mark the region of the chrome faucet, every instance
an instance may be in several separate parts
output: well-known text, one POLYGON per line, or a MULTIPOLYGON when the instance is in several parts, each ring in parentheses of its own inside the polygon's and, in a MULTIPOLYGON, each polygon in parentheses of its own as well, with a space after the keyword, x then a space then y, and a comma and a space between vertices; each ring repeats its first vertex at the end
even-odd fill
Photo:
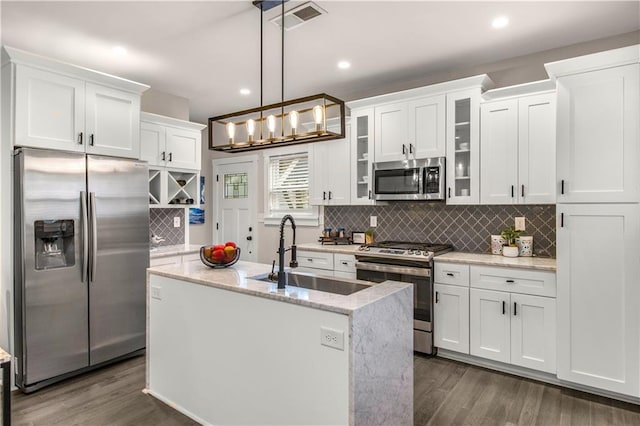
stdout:
POLYGON ((290 248, 291 252, 291 256, 290 267, 294 268, 298 266, 297 258, 297 251, 295 243, 295 233, 296 227, 294 219, 291 215, 285 215, 282 219, 280 226, 280 236, 278 253, 279 255, 278 289, 284 289, 286 284, 286 279, 284 271, 284 253, 290 249, 285 250, 284 245, 284 227, 287 220, 291 221, 291 225, 293 232, 293 240, 290 248))

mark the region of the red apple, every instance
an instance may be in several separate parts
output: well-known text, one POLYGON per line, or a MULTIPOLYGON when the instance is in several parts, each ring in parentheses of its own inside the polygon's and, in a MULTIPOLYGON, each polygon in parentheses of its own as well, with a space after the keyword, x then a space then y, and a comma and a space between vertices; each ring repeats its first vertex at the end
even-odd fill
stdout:
POLYGON ((214 245, 212 249, 213 251, 218 250, 224 250, 225 245, 219 244, 215 245, 214 245))
POLYGON ((225 256, 225 252, 226 251, 222 250, 217 249, 219 250, 214 250, 212 253, 212 260, 219 261, 220 261, 224 260, 225 256))
POLYGON ((236 243, 234 242, 226 242, 225 246, 228 247, 233 247, 233 248, 237 247, 236 243))

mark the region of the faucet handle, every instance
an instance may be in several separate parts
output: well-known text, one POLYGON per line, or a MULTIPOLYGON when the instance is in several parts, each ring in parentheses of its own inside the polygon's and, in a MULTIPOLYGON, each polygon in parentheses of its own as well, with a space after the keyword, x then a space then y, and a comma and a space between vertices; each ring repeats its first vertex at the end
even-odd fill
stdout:
POLYGON ((271 281, 277 281, 278 277, 278 273, 276 273, 274 272, 275 268, 275 264, 276 262, 277 261, 273 260, 271 273, 268 274, 268 279, 271 281))

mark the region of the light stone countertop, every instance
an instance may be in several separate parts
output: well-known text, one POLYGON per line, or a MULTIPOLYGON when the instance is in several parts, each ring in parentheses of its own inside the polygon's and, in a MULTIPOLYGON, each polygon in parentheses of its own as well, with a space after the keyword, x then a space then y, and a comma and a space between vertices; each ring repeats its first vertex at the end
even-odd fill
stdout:
POLYGON ((549 271, 556 272, 556 259, 552 258, 526 257, 521 257, 511 258, 499 255, 472 253, 458 252, 453 251, 435 257, 434 262, 458 263, 462 263, 478 265, 508 267, 549 271))
POLYGON ((215 269, 206 266, 198 260, 194 260, 177 265, 166 265, 154 267, 147 269, 147 283, 151 274, 185 281, 191 283, 223 289, 256 296, 348 315, 365 306, 399 292, 414 284, 389 281, 379 284, 363 281, 356 282, 369 285, 371 287, 349 295, 342 295, 290 286, 283 290, 277 290, 277 283, 271 283, 251 279, 251 277, 268 274, 271 270, 271 265, 240 261, 234 265, 227 268, 215 269))
POLYGON ((0 348, 0 364, 3 364, 12 360, 12 359, 11 355, 7 353, 4 349, 0 348))
POLYGON ((300 250, 312 251, 321 252, 338 253, 345 254, 355 254, 361 246, 360 244, 342 245, 329 244, 323 245, 318 242, 316 243, 308 243, 298 244, 296 249, 300 250))
POLYGON ((150 250, 150 259, 160 258, 165 257, 174 256, 178 256, 195 253, 199 253, 200 247, 202 246, 196 245, 192 245, 178 244, 180 245, 161 246, 156 249, 150 250))

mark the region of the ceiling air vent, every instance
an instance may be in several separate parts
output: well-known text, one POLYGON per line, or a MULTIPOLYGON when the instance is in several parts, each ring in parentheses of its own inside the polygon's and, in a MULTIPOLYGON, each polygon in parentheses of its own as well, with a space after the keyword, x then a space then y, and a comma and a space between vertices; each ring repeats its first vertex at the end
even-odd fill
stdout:
MULTIPOLYGON (((307 2, 297 7, 285 12, 284 17, 284 27, 286 30, 290 30, 299 26, 310 20, 327 13, 325 10, 321 8, 313 2, 307 2)), ((278 26, 282 26, 282 15, 278 15, 269 21, 278 26)))

